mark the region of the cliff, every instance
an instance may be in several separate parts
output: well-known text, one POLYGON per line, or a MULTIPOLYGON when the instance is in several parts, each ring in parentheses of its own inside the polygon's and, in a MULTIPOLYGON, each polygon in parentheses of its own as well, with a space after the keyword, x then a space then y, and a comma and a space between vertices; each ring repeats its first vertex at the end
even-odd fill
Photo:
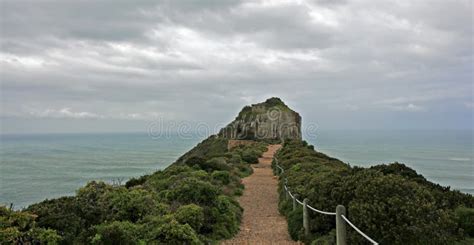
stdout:
POLYGON ((275 97, 268 99, 264 102, 244 107, 240 112, 234 121, 229 124, 219 132, 219 137, 223 137, 228 139, 249 140, 273 140, 296 139, 301 139, 301 118, 299 114, 291 109, 280 99, 275 97))

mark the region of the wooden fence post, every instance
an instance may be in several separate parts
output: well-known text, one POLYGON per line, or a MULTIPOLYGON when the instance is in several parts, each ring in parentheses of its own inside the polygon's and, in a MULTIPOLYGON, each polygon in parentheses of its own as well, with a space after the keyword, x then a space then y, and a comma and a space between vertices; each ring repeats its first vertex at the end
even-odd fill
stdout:
POLYGON ((307 206, 308 200, 306 197, 303 201, 303 221, 304 233, 307 238, 309 235, 309 222, 308 211, 307 206))
POLYGON ((293 194, 293 211, 295 211, 297 207, 297 202, 296 201, 297 197, 296 199, 296 194, 293 194))
POLYGON ((345 245, 347 244, 346 231, 346 224, 341 215, 346 215, 346 210, 344 206, 342 205, 337 205, 336 210, 336 244, 339 245, 345 245))

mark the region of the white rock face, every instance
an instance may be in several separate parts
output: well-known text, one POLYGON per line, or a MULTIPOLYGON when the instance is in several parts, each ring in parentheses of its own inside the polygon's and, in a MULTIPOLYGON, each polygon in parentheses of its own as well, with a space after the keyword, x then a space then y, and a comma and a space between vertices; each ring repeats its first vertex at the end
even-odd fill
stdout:
POLYGON ((248 140, 269 139, 283 140, 286 139, 301 139, 301 118, 299 114, 289 108, 278 98, 272 98, 265 101, 265 102, 244 107, 235 120, 220 131, 219 137, 225 137, 229 139, 244 139, 248 140))

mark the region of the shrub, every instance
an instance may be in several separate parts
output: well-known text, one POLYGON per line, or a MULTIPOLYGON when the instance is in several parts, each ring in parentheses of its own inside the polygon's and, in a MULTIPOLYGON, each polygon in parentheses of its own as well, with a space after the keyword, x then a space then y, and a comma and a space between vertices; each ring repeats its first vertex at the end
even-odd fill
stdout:
POLYGON ((302 232, 303 227, 302 220, 302 208, 298 208, 295 210, 290 211, 287 217, 288 221, 288 231, 290 235, 293 240, 297 240, 300 239, 300 236, 302 232))
POLYGON ((216 170, 224 170, 229 171, 231 168, 231 166, 227 164, 226 158, 224 157, 216 157, 207 161, 201 165, 201 167, 203 170, 210 171, 210 172, 216 170))
POLYGON ((0 244, 57 244, 63 239, 55 230, 42 228, 38 227, 35 221, 36 215, 23 211, 15 211, 5 207, 6 206, 0 206, 0 244))
POLYGON ((128 245, 143 243, 144 241, 140 239, 141 227, 137 225, 127 221, 119 222, 121 221, 115 221, 110 223, 105 223, 95 226, 94 225, 95 234, 91 241, 92 244, 96 244, 111 245, 117 244, 128 245))
MULTIPOLYGON (((349 204, 348 212, 352 221, 361 229, 365 232, 377 238, 377 241, 384 244, 394 242, 405 244, 434 244, 432 243, 445 244, 452 243, 457 234, 456 224, 454 218, 447 210, 437 209, 435 203, 435 199, 428 190, 415 182, 409 181, 402 177, 394 175, 376 176, 370 174, 365 178, 361 178, 355 190, 355 197, 349 204)), ((355 243, 362 243, 364 238, 353 232, 349 239, 355 243)), ((364 170, 356 174, 365 175, 364 170)))
MULTIPOLYGON (((35 244, 42 243, 54 244, 59 242, 66 244, 147 244, 212 244, 221 239, 229 238, 238 231, 242 210, 232 196, 242 191, 241 177, 250 174, 252 170, 242 159, 242 150, 252 150, 253 148, 238 148, 231 151, 227 151, 227 140, 211 136, 183 156, 168 168, 137 178, 132 178, 123 186, 112 185, 93 181, 78 190, 75 196, 49 200, 29 206, 26 212, 15 213, 0 208, 0 243, 14 243, 21 240, 35 244)), ((260 151, 263 144, 257 143, 255 151, 260 151)))
POLYGON ((123 187, 118 187, 104 194, 100 199, 99 205, 101 205, 104 218, 105 221, 119 220, 135 222, 148 215, 155 214, 162 214, 164 210, 160 210, 157 199, 152 193, 142 189, 134 189, 130 190, 123 187))
POLYGON ((78 209, 78 215, 83 218, 85 222, 84 226, 88 227, 92 225, 96 225, 102 222, 104 215, 103 210, 99 202, 102 196, 106 193, 112 191, 113 187, 103 182, 97 182, 93 181, 88 183, 85 187, 81 188, 77 191, 76 202, 78 209))
POLYGON ((222 156, 228 151, 227 146, 228 140, 224 138, 220 138, 214 135, 204 140, 195 147, 186 153, 177 160, 176 163, 183 163, 189 161, 190 158, 197 157, 196 159, 201 158, 204 162, 214 157, 222 156))
POLYGON ((213 185, 208 182, 201 181, 194 178, 188 178, 177 181, 174 185, 169 191, 167 196, 168 200, 178 202, 182 204, 189 204, 194 203, 202 205, 210 205, 214 202, 218 195, 220 191, 217 187, 213 185))
POLYGON ((188 204, 190 205, 185 205, 178 208, 178 209, 174 214, 174 216, 179 223, 183 224, 187 224, 191 226, 195 231, 199 231, 203 224, 204 220, 204 215, 203 208, 197 205, 193 204, 188 204))
POLYGON ((207 160, 202 157, 195 156, 191 157, 185 161, 185 164, 191 167, 196 165, 199 166, 203 165, 206 161, 207 160))
POLYGON ((335 245, 336 243, 336 234, 335 229, 333 229, 326 235, 320 236, 315 239, 311 242, 311 245, 335 245))
POLYGON ((35 220, 39 227, 47 228, 59 231, 62 236, 64 241, 73 241, 78 234, 85 229, 85 220, 78 215, 79 208, 75 197, 62 197, 57 199, 46 200, 40 203, 31 205, 27 209, 27 211, 35 214, 39 217, 35 220))
POLYGON ((240 154, 236 152, 232 153, 228 158, 230 160, 228 160, 230 164, 240 164, 242 162, 242 158, 240 154))
POLYGON ((474 238, 474 209, 470 208, 462 207, 458 207, 455 211, 456 216, 458 220, 459 227, 463 229, 466 234, 474 238))
POLYGON ((258 159, 261 154, 258 152, 252 149, 247 149, 242 152, 242 160, 248 163, 258 163, 258 159))
POLYGON ((130 188, 135 186, 142 185, 148 179, 149 175, 145 175, 137 178, 132 178, 126 182, 125 186, 126 188, 130 188))
POLYGON ((238 203, 233 199, 225 195, 221 195, 217 197, 216 205, 210 208, 209 212, 208 221, 212 221, 210 229, 212 232, 212 237, 218 240, 223 239, 231 238, 239 229, 240 219, 241 221, 242 210, 238 203))
MULTIPOLYGON (((463 229, 466 234, 471 234, 472 228, 473 207, 474 199, 471 195, 460 193, 430 182, 410 168, 400 163, 385 165, 380 165, 369 168, 351 167, 336 159, 315 151, 308 145, 300 141, 285 141, 285 145, 277 155, 280 164, 285 170, 285 176, 292 193, 309 199, 310 205, 318 209, 329 211, 333 211, 338 204, 346 205, 348 218, 363 231, 382 244, 454 244, 460 240, 464 242, 469 240, 462 237, 463 229), (460 204, 470 208, 460 208, 454 211, 460 204)), ((332 233, 335 226, 334 217, 323 216, 309 212, 311 233, 319 238, 313 240, 313 244, 330 244, 334 241, 332 233)), ((284 199, 284 195, 280 195, 279 211, 287 216, 290 235, 295 239, 306 240, 301 231, 301 214, 296 211, 292 211, 291 202, 284 199)), ((350 244, 365 244, 364 238, 349 228, 348 237, 350 244)))
POLYGON ((169 223, 165 223, 158 227, 152 232, 152 236, 149 242, 156 242, 164 244, 174 244, 178 245, 183 244, 202 244, 198 237, 196 233, 191 227, 190 225, 186 224, 180 224, 175 220, 171 220, 169 223))
POLYGON ((230 175, 228 171, 213 171, 211 177, 212 175, 212 179, 218 181, 223 184, 226 185, 230 183, 230 175))

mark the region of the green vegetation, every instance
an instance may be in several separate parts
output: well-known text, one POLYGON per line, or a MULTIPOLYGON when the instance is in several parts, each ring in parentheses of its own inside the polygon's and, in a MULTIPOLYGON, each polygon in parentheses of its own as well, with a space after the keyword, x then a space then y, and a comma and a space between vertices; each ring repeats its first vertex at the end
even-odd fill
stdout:
POLYGON ((14 211, 6 207, 0 206, 0 244, 7 244, 58 244, 61 238, 55 230, 39 227, 36 221, 37 216, 29 212, 14 211))
POLYGON ((79 189, 74 196, 48 200, 32 205, 25 210, 15 211, 5 207, 0 207, 0 243, 63 244, 205 244, 232 237, 238 230, 243 210, 236 201, 235 196, 241 194, 243 189, 241 178, 252 173, 250 164, 263 153, 264 142, 249 146, 241 146, 229 151, 227 149, 227 140, 211 136, 184 155, 167 169, 129 180, 125 185, 114 185, 94 181, 79 189))
MULTIPOLYGON (((287 141, 278 154, 279 163, 285 170, 284 176, 288 178, 288 187, 301 199, 308 197, 310 205, 318 209, 334 212, 337 204, 341 204, 346 207, 348 216, 353 223, 381 244, 467 244, 472 240, 474 224, 474 198, 470 195, 431 183, 415 171, 400 163, 395 163, 387 165, 380 165, 369 168, 352 167, 340 161, 313 150, 314 148, 303 141, 287 141)), ((285 200, 285 196, 281 194, 279 206, 281 213, 287 216, 291 238, 314 244, 335 244, 335 220, 333 216, 327 216, 310 212, 310 221, 311 237, 305 237, 303 233, 301 209, 292 212, 292 204, 290 200, 285 200)), ((366 244, 365 239, 348 227, 348 244, 366 244)), ((283 181, 279 181, 281 190, 283 181)))
POLYGON ((256 115, 271 112, 271 110, 277 110, 282 112, 285 111, 289 111, 291 110, 281 99, 276 97, 273 97, 268 99, 264 102, 250 106, 245 106, 239 113, 236 119, 245 119, 248 121, 255 119, 256 115), (255 106, 254 110, 251 108, 255 106))
MULTIPOLYGON (((199 143, 198 145, 182 156, 174 163, 177 164, 183 163, 187 161, 191 158, 201 159, 204 161, 210 160, 211 158, 218 157, 222 156, 227 150, 227 144, 228 140, 224 138, 220 138, 216 136, 212 136, 199 143)), ((201 164, 201 161, 198 160, 197 164, 201 164)))

